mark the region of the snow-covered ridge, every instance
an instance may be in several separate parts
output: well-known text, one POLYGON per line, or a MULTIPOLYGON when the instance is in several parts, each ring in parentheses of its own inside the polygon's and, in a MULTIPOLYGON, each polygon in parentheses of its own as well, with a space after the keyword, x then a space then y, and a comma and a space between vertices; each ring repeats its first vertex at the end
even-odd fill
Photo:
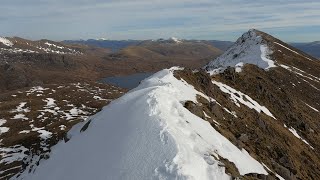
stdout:
POLYGON ((92 117, 88 128, 84 133, 79 133, 80 126, 75 127, 71 132, 72 138, 68 143, 61 142, 54 147, 49 159, 41 162, 35 172, 31 174, 27 172, 21 176, 27 179, 67 179, 91 179, 93 174, 96 179, 211 179, 231 179, 226 173, 224 168, 219 161, 219 156, 227 159, 235 164, 241 175, 251 173, 268 174, 263 165, 249 155, 245 149, 239 149, 217 131, 206 121, 193 114, 183 106, 185 101, 196 101, 196 95, 205 96, 184 81, 176 79, 173 74, 175 68, 160 71, 142 82, 139 86, 104 108, 101 112, 92 117))
POLYGON ((208 63, 204 68, 211 73, 217 72, 217 69, 223 70, 229 66, 234 67, 239 63, 256 65, 261 68, 266 69, 270 68, 275 67, 275 62, 270 59, 269 55, 272 54, 272 51, 264 41, 262 37, 257 35, 256 30, 249 30, 248 32, 243 34, 236 42, 233 46, 229 48, 226 52, 214 60, 208 63))
POLYGON ((0 43, 1 43, 7 46, 12 47, 13 45, 13 43, 9 40, 6 38, 0 36, 0 43))
POLYGON ((5 38, 1 37, 0 38, 0 43, 1 43, 8 47, 1 47, 0 50, 0 54, 3 53, 11 53, 15 54, 26 53, 46 53, 61 54, 65 54, 78 55, 83 54, 83 53, 75 49, 70 48, 59 43, 44 41, 32 41, 16 38, 12 38, 12 40, 11 41, 5 38))

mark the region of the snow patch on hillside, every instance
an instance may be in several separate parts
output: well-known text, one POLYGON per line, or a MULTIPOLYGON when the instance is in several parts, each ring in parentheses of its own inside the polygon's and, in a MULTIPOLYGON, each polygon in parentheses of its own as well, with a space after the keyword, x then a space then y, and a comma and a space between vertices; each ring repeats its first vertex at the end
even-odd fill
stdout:
POLYGON ((25 152, 29 151, 24 146, 20 145, 14 145, 16 146, 8 147, 0 147, 0 154, 2 157, 0 161, 0 163, 9 164, 15 161, 20 160, 27 156, 25 152))
POLYGON ((281 44, 277 42, 273 42, 276 44, 294 53, 309 60, 312 61, 313 61, 313 60, 295 51, 289 48, 284 45, 281 44))
POLYGON ((40 133, 39 137, 45 140, 50 138, 52 135, 52 133, 46 130, 42 129, 37 131, 37 132, 40 133))
POLYGON ((183 106, 185 101, 196 101, 196 95, 203 95, 184 81, 175 78, 173 72, 177 68, 173 68, 160 71, 144 81, 140 85, 117 100, 112 102, 99 113, 92 117, 88 129, 80 134, 79 130, 83 127, 77 124, 69 134, 71 140, 66 143, 61 142, 53 148, 49 160, 43 160, 33 174, 24 173, 21 177, 28 179, 69 179, 92 179, 93 175, 95 179, 211 179, 231 179, 225 172, 224 168, 219 161, 219 156, 227 159, 235 164, 241 175, 251 173, 268 174, 263 165, 250 156, 245 149, 239 149, 217 131, 206 121, 193 114, 183 106))
POLYGON ((279 64, 279 66, 297 75, 298 76, 302 77, 301 80, 302 80, 308 84, 315 89, 319 91, 320 91, 320 89, 318 88, 308 81, 306 79, 313 81, 317 83, 320 83, 320 78, 314 75, 307 73, 304 71, 296 67, 292 66, 288 66, 283 64, 279 64))
POLYGON ((319 112, 319 110, 306 103, 305 103, 308 107, 317 112, 319 112))
POLYGON ((220 82, 214 81, 212 81, 212 83, 218 86, 222 92, 226 93, 230 95, 230 98, 239 108, 240 106, 239 102, 240 103, 246 106, 251 109, 253 109, 260 113, 261 112, 262 112, 271 117, 275 119, 276 119, 272 114, 266 107, 261 105, 257 102, 247 95, 227 85, 220 82))
POLYGON ((6 39, 8 38, 0 37, 0 43, 1 43, 7 46, 12 47, 13 45, 13 44, 10 40, 6 39))
POLYGON ((47 98, 44 100, 43 101, 47 103, 45 106, 45 108, 51 108, 56 106, 55 101, 53 98, 47 98))
POLYGON ((179 39, 175 37, 172 37, 168 40, 171 40, 176 43, 180 43, 183 42, 179 39))
POLYGON ((301 137, 293 127, 287 129, 296 137, 302 141, 306 144, 311 148, 314 149, 305 139, 301 137))
MULTIPOLYGON (((0 135, 9 131, 10 128, 6 127, 1 126, 4 125, 7 121, 4 119, 0 119, 0 135)), ((1 138, 0 141, 1 143, 1 138)))
POLYGON ((50 46, 48 47, 51 47, 52 46, 59 49, 64 49, 64 47, 62 46, 60 46, 47 42, 43 44, 50 46))
POLYGON ((270 169, 268 166, 263 163, 262 163, 265 168, 269 171, 275 174, 276 177, 280 179, 278 180, 286 180, 283 178, 279 175, 270 169))
POLYGON ((11 111, 12 113, 17 112, 19 112, 22 113, 20 112, 25 113, 30 112, 30 108, 24 106, 28 105, 27 104, 27 102, 21 102, 16 108, 16 109, 11 111))
MULTIPOLYGON (((235 67, 240 64, 251 64, 256 65, 261 68, 266 70, 273 67, 276 67, 275 62, 268 57, 272 52, 270 48, 264 43, 262 37, 256 34, 255 30, 251 30, 241 36, 231 48, 230 48, 223 54, 205 66, 205 69, 212 74, 217 72, 216 68, 223 70, 229 66, 231 67, 235 67)), ((239 69, 236 71, 241 72, 239 69)))

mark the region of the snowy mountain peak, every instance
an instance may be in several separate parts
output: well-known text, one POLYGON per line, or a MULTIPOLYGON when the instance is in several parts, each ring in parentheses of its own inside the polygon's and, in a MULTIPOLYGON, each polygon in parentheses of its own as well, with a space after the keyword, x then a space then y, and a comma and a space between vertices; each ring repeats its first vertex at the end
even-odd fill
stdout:
POLYGON ((164 39, 162 38, 157 40, 157 42, 164 43, 166 43, 179 44, 183 42, 184 41, 175 37, 171 37, 168 39, 164 39))
POLYGON ((259 30, 252 29, 245 33, 236 41, 234 45, 229 48, 226 52, 219 57, 214 60, 210 62, 205 67, 206 70, 212 73, 216 72, 218 70, 220 71, 225 69, 229 66, 234 67, 239 64, 252 64, 256 65, 261 68, 266 69, 270 68, 275 67, 274 61, 270 59, 269 55, 271 55, 272 51, 267 44, 267 41, 263 39, 259 30))
POLYGON ((179 39, 175 37, 172 37, 168 39, 171 40, 175 42, 175 43, 179 43, 183 42, 179 39))
POLYGON ((100 41, 105 41, 109 39, 105 38, 101 37, 103 38, 98 38, 95 40, 100 41))
POLYGON ((0 43, 4 44, 6 46, 12 47, 13 45, 13 43, 9 40, 7 38, 3 37, 0 36, 0 43))

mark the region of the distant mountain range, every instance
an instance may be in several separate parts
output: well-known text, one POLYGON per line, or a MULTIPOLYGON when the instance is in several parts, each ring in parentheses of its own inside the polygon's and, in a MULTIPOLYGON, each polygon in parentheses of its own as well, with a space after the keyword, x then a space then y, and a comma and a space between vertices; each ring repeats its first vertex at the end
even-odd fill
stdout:
POLYGON ((316 42, 306 43, 291 43, 291 45, 311 55, 317 58, 320 58, 320 41, 314 41, 316 42))
POLYGON ((142 42, 141 40, 112 40, 94 39, 90 39, 86 40, 67 40, 63 41, 64 43, 69 44, 83 44, 91 46, 95 46, 104 48, 108 48, 112 50, 114 52, 116 52, 123 48, 130 46, 136 45, 142 42))
POLYGON ((223 51, 227 50, 233 43, 234 42, 229 41, 209 40, 180 40, 174 37, 168 39, 148 40, 112 40, 98 39, 78 40, 67 40, 63 41, 63 43, 70 44, 83 44, 87 45, 100 47, 104 48, 108 48, 112 50, 112 52, 116 52, 120 50, 129 46, 134 46, 147 42, 175 42, 180 41, 193 43, 196 42, 200 43, 199 42, 211 45, 223 51))
MULTIPOLYGON (((112 52, 117 52, 120 50, 129 46, 135 46, 148 41, 153 41, 151 40, 116 40, 94 39, 89 39, 87 40, 67 40, 63 41, 64 43, 69 44, 83 44, 87 45, 100 47, 104 48, 108 48, 112 50, 112 52)), ((320 41, 314 41, 316 42, 304 43, 288 43, 298 49, 303 51, 317 58, 320 58, 320 41)), ((210 40, 183 40, 181 41, 188 42, 200 42, 211 45, 223 51, 226 51, 234 42, 230 41, 210 40)), ((155 41, 166 41, 163 39, 159 39, 157 40, 152 40, 155 41)), ((176 38, 170 38, 171 40, 176 38)))

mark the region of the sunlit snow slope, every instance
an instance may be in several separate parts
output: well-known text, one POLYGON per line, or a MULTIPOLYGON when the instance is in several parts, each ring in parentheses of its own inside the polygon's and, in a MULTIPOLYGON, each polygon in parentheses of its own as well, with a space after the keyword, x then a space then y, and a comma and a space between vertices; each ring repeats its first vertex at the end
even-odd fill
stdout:
POLYGON ((82 126, 75 127, 71 132, 71 140, 66 143, 61 142, 53 148, 49 159, 41 161, 34 173, 25 172, 20 178, 37 180, 62 179, 170 179, 230 179, 219 161, 219 156, 227 159, 235 164, 241 175, 251 173, 268 174, 262 165, 248 154, 247 150, 239 149, 220 134, 207 122, 188 111, 183 105, 186 100, 196 101, 197 94, 207 99, 211 98, 197 91, 183 80, 177 80, 173 74, 175 68, 160 71, 144 81, 136 88, 104 108, 101 112, 92 117, 88 129, 80 134, 79 130, 82 126))
POLYGON ((235 44, 231 47, 222 55, 213 61, 212 61, 205 67, 209 72, 214 73, 218 70, 223 70, 229 66, 234 67, 243 66, 243 64, 252 64, 256 65, 261 68, 266 69, 270 68, 275 67, 275 62, 267 56, 272 53, 270 49, 267 44, 262 37, 257 34, 256 30, 252 29, 245 33, 237 40, 235 44))

